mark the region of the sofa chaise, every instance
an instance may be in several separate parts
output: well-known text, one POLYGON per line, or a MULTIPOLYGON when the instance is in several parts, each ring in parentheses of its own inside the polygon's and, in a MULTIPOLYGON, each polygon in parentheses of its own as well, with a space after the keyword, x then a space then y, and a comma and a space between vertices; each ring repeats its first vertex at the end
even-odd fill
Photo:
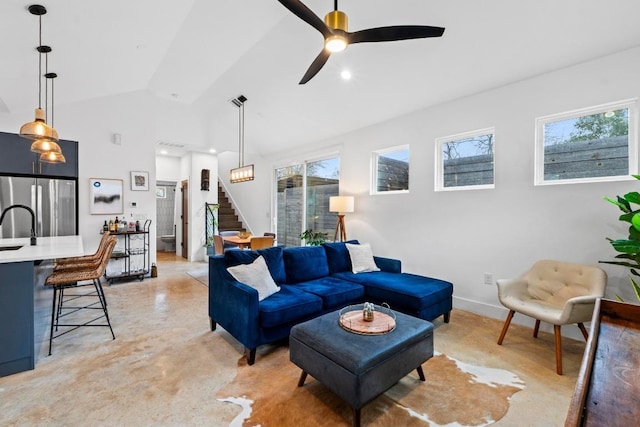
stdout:
POLYGON ((349 249, 343 241, 316 246, 294 247, 274 247, 252 251, 229 251, 209 258, 209 314, 211 331, 219 324, 245 347, 248 364, 254 364, 256 348, 261 345, 275 342, 288 338, 291 328, 296 324, 349 305, 363 302, 388 303, 392 309, 429 321, 443 315, 445 323, 449 322, 452 300, 453 285, 447 281, 401 272, 401 260, 373 256, 378 271, 353 273, 349 249), (280 290, 259 301, 258 290, 235 279, 227 269, 234 266, 252 264, 260 255, 264 259, 269 274, 280 290))

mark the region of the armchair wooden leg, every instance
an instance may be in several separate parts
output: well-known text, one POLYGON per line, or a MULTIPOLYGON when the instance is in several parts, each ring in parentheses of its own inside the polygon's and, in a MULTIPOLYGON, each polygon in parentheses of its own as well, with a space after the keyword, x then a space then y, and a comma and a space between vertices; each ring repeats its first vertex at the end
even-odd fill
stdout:
POLYGON ((540 320, 536 319, 533 333, 533 337, 536 338, 538 337, 539 328, 540 324, 540 320))
POLYGON ((514 310, 510 310, 508 315, 506 319, 500 336, 498 341, 498 345, 502 345, 502 343, 508 329, 512 319, 515 312, 514 310))
POLYGON ((588 339, 588 333, 583 323, 578 323, 578 326, 586 342, 588 339))
POLYGON ((561 325, 554 325, 555 343, 555 352, 556 356, 557 374, 562 376, 562 360, 561 337, 561 325))

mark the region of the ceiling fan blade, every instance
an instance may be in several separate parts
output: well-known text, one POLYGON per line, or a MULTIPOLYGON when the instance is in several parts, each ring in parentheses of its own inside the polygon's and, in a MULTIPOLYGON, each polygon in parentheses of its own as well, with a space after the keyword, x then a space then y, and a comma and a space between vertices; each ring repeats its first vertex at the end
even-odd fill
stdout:
POLYGON ((325 38, 330 36, 331 32, 322 19, 321 19, 299 0, 278 0, 281 4, 301 19, 319 31, 325 38))
POLYGON ((331 52, 325 49, 323 49, 310 66, 300 82, 298 83, 301 85, 306 83, 314 77, 322 68, 325 64, 329 58, 331 54, 331 52))
POLYGON ((443 35, 445 28, 439 27, 410 25, 404 26, 393 26, 372 28, 350 33, 348 33, 348 40, 350 44, 366 42, 378 42, 393 41, 432 37, 440 37, 443 35))

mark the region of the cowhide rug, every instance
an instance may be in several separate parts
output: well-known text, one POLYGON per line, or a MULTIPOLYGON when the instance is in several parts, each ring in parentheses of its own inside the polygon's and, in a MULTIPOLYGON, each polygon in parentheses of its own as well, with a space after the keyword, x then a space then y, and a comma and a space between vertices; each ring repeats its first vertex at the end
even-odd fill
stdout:
MULTIPOLYGON (((442 354, 438 354, 422 365, 427 381, 421 383, 415 370, 382 395, 364 407, 361 416, 363 425, 378 426, 435 426, 443 427, 484 426, 492 424, 506 414, 511 396, 525 387, 524 382, 511 372, 499 369, 487 368, 466 364, 442 354)), ((289 361, 288 347, 277 347, 267 354, 258 355, 254 366, 248 366, 244 358, 240 359, 236 378, 217 393, 218 400, 238 405, 240 413, 229 426, 235 427, 248 426, 325 426, 352 425, 352 409, 339 398, 312 377, 308 377, 303 388, 296 387, 301 370, 289 361)))

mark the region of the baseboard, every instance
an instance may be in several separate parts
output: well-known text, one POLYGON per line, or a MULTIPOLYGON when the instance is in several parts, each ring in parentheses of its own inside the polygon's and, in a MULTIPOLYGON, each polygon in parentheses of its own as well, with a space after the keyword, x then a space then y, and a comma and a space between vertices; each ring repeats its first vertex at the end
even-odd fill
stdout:
MULTIPOLYGON (((483 316, 499 320, 504 322, 508 314, 508 310, 502 306, 498 306, 455 296, 453 298, 453 308, 466 311, 483 316)), ((577 326, 573 325, 566 325, 561 329, 563 338, 564 337, 585 341, 577 326)), ((535 320, 527 316, 516 314, 513 318, 512 323, 534 329, 535 320)), ((547 332, 553 334, 553 326, 547 323, 541 322, 540 331, 547 332)), ((589 330, 589 324, 587 321, 584 326, 589 330)), ((455 318, 453 315, 450 322, 455 322, 455 318)), ((496 331, 496 337, 498 337, 500 331, 496 331)))

